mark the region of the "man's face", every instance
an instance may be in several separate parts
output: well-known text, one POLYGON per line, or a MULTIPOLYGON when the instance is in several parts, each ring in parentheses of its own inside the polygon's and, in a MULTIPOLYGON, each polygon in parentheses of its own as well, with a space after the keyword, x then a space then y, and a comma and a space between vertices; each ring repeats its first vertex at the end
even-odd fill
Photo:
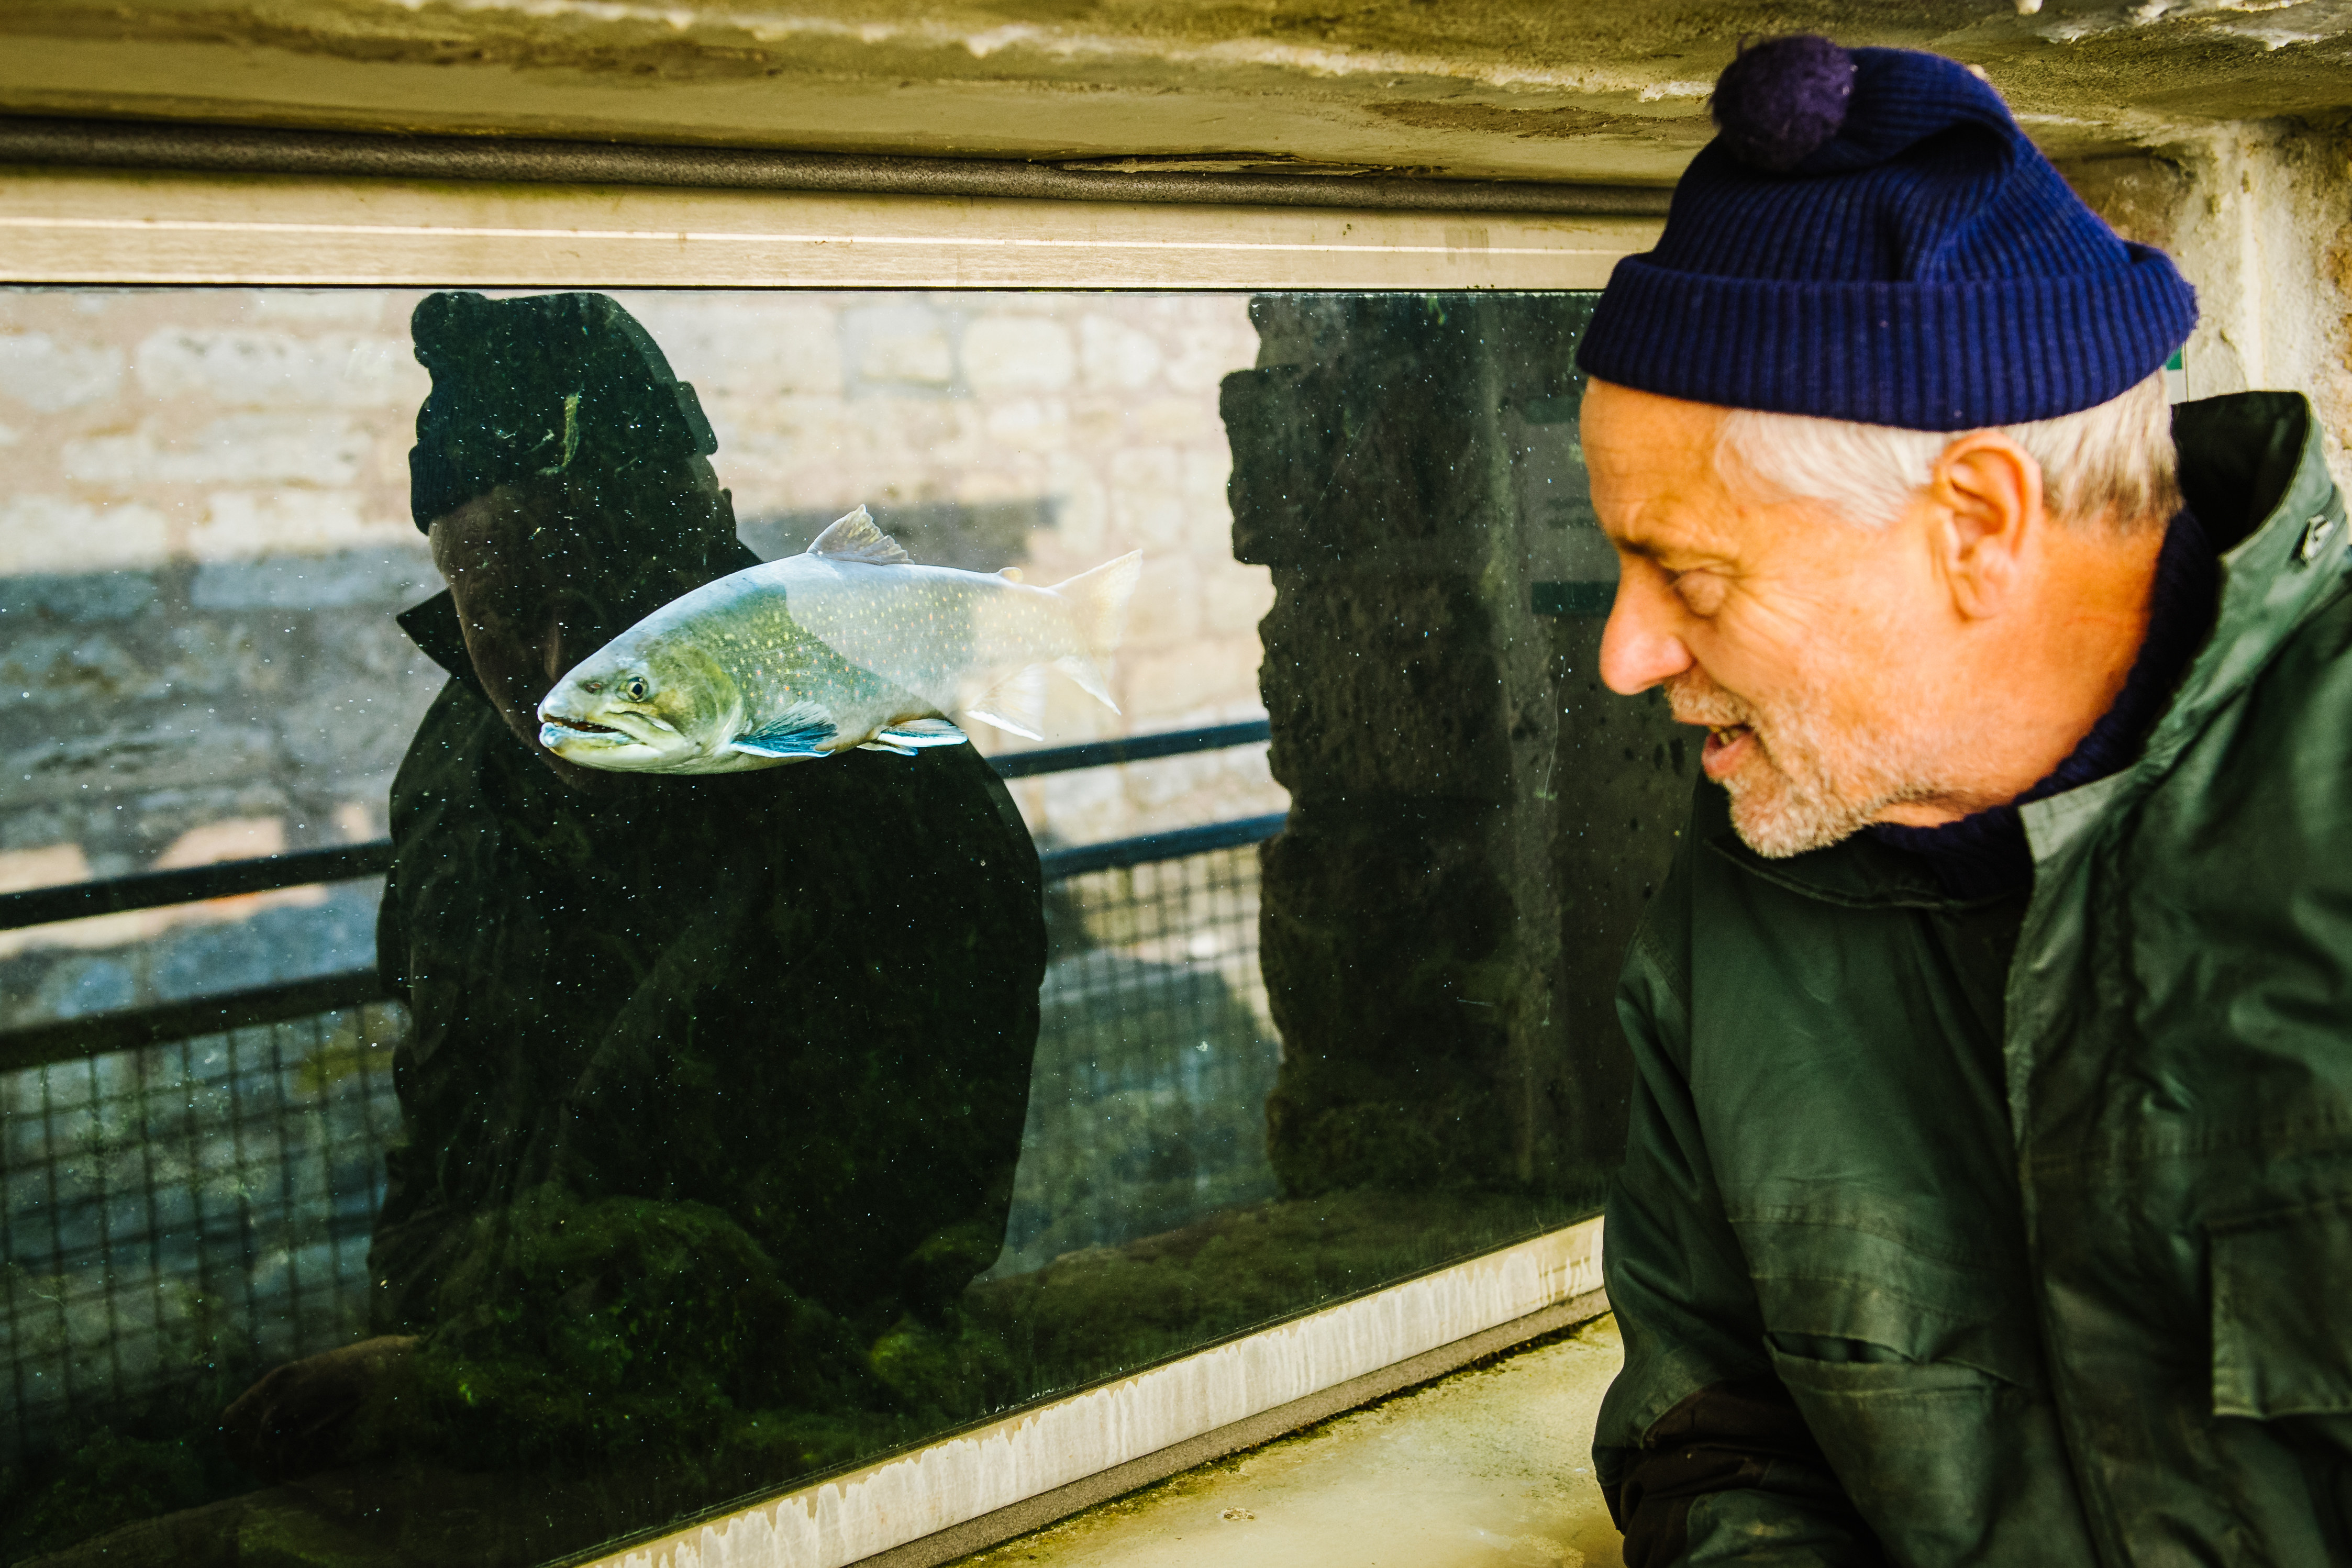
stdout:
POLYGON ((1582 436, 1597 514, 1621 556, 1622 578, 1601 646, 1601 674, 1612 689, 1628 695, 1663 685, 1677 721, 1707 727, 1702 766, 1730 794, 1735 829, 1759 852, 1777 858, 1832 844, 1910 803, 1937 798, 1936 721, 1944 695, 1933 653, 1945 629, 1937 610, 1948 603, 1909 517, 1875 529, 1853 526, 1820 501, 1762 501, 1727 486, 1714 460, 1720 410, 1596 382, 1583 401, 1582 436))

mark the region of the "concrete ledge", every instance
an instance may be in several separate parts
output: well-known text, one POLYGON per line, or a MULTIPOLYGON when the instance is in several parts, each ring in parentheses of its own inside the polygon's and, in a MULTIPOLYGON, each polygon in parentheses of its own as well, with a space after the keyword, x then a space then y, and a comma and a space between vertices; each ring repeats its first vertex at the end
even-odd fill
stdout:
POLYGON ((596 1559, 594 1568, 926 1568, 982 1549, 1107 1499, 1455 1369, 1467 1362, 1607 1310, 1601 1293, 1601 1221, 1596 1218, 1360 1297, 854 1471, 596 1559))
POLYGON ((906 194, 340 177, 313 174, 128 172, 20 164, 0 170, 0 280, 26 284, 445 287, 1351 289, 1598 289, 1622 256, 1650 247, 1661 225, 1654 217, 906 194))
POLYGON ((1537 1312, 1137 1459, 866 1560, 857 1568, 934 1568, 1026 1533, 1127 1493, 1223 1457, 1253 1448, 1459 1369, 1472 1362, 1606 1313, 1610 1309, 1604 1291, 1594 1291, 1537 1312))

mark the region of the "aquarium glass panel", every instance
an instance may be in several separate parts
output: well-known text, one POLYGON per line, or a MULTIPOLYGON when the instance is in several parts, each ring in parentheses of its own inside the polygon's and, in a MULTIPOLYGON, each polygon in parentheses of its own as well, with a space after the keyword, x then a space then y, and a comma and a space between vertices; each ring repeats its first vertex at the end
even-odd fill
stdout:
POLYGON ((1591 514, 1576 431, 1585 296, 16 289, 0 304, 0 1561, 541 1564, 647 1534, 1590 1217, 1622 1139, 1627 1067, 1611 1007, 1617 965, 1692 785, 1692 758, 1656 704, 1607 697, 1592 671, 1615 565, 1591 514))

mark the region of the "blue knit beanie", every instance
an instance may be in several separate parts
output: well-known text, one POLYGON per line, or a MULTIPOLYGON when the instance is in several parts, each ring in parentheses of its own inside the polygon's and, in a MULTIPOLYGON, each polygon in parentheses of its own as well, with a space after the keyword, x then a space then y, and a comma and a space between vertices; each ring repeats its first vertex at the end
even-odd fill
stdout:
POLYGON ((1840 47, 1803 35, 1747 48, 1718 79, 1713 108, 1720 134, 1697 155, 1677 186, 1658 248, 1619 262, 1578 351, 1585 372, 1629 387, 1712 404, 1937 431, 1958 431, 2052 417, 2104 403, 2159 370, 2196 321, 2194 292, 2162 252, 2122 240, 2073 193, 1987 83, 1956 61, 1917 51, 1840 47))

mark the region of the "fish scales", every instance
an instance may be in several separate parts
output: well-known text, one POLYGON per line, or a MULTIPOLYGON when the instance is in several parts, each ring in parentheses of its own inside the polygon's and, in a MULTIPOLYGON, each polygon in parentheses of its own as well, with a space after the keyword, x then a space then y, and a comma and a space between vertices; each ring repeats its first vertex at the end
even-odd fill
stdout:
POLYGON ((908 752, 966 738, 945 716, 953 709, 1034 737, 1035 719, 1020 712, 1034 689, 1023 673, 1055 666, 1111 706, 1107 671, 1141 565, 1132 554, 1049 589, 994 575, 911 563, 861 508, 835 522, 803 554, 747 569, 698 589, 655 612, 566 674, 541 706, 542 745, 586 766, 638 771, 723 772, 823 757, 855 747, 908 752))

